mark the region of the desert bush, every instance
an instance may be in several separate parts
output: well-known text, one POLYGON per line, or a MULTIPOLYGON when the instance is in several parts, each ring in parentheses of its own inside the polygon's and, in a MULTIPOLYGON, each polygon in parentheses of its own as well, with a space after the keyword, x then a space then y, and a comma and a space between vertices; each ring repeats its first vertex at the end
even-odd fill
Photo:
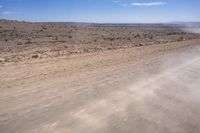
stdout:
POLYGON ((106 38, 106 40, 113 41, 115 40, 115 38, 109 37, 110 38, 106 38))
POLYGON ((141 35, 139 33, 135 35, 134 38, 141 38, 141 35))
POLYGON ((22 42, 18 42, 17 45, 22 45, 22 42))
POLYGON ((47 35, 47 37, 52 37, 52 35, 47 35))
POLYGON ((31 56, 33 57, 31 58, 35 59, 39 58, 39 55, 36 54, 31 56))
POLYGON ((149 39, 153 39, 153 35, 151 34, 149 37, 149 39))
POLYGON ((47 30, 47 27, 45 26, 41 26, 42 30, 47 30))
POLYGON ((63 40, 58 41, 61 43, 65 43, 67 41, 63 40))
POLYGON ((177 41, 184 41, 186 39, 182 36, 178 38, 177 41))
POLYGON ((167 35, 173 35, 177 34, 177 32, 168 32, 167 35))
POLYGON ((129 37, 126 38, 128 39, 126 40, 131 41, 131 38, 129 37))
POLYGON ((55 35, 54 40, 58 40, 58 36, 56 36, 55 35))
POLYGON ((25 44, 31 44, 32 43, 30 38, 27 38, 25 44))

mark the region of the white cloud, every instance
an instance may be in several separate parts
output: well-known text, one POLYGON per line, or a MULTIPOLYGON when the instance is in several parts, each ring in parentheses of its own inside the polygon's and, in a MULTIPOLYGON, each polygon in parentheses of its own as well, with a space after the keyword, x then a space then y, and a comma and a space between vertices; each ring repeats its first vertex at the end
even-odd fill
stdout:
POLYGON ((20 14, 18 12, 6 11, 2 12, 3 15, 7 15, 16 14, 20 14))
POLYGON ((149 3, 132 3, 129 5, 134 6, 144 7, 155 6, 162 6, 168 4, 165 2, 151 2, 149 3))

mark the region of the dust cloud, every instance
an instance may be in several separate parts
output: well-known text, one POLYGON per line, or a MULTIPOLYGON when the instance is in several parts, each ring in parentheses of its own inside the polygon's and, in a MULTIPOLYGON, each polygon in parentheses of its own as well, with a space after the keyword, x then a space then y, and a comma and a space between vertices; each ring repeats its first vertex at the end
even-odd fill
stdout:
POLYGON ((180 29, 184 31, 186 32, 193 33, 200 33, 200 24, 198 23, 185 23, 183 27, 185 27, 180 29))

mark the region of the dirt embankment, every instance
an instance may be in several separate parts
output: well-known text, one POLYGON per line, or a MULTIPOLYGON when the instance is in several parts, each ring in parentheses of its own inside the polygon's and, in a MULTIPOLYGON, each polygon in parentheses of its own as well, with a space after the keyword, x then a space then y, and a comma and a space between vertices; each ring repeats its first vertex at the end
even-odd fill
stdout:
POLYGON ((12 21, 0 20, 0 62, 9 62, 25 60, 39 59, 53 57, 75 55, 85 53, 97 52, 102 51, 127 48, 144 46, 148 45, 165 44, 165 43, 181 41, 195 39, 200 37, 199 34, 188 33, 180 30, 176 28, 171 28, 168 26, 152 25, 154 26, 140 25, 141 26, 134 25, 130 26, 122 25, 94 25, 90 24, 84 25, 79 24, 45 23, 33 23, 12 21))

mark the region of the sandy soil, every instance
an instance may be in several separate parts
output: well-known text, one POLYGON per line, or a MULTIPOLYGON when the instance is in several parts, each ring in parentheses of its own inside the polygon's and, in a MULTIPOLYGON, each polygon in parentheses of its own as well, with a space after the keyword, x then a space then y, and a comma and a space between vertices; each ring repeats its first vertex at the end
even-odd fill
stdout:
POLYGON ((0 132, 5 133, 96 133, 134 133, 200 133, 200 100, 199 96, 200 92, 199 88, 200 84, 200 39, 187 41, 170 43, 163 45, 155 45, 101 52, 78 55, 37 60, 28 60, 16 63, 12 62, 0 65, 0 132))

